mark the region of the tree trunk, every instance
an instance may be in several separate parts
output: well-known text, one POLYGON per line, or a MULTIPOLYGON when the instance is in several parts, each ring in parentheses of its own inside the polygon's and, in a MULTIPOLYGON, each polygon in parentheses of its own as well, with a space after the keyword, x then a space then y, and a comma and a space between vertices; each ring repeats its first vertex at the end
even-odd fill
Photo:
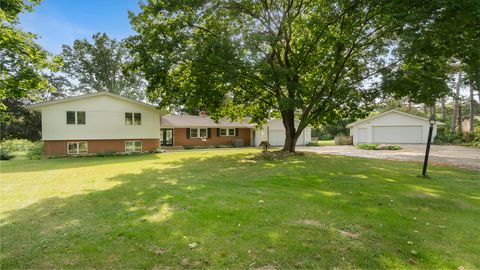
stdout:
POLYGON ((458 108, 457 125, 457 134, 462 135, 463 131, 462 126, 462 110, 460 102, 459 101, 458 108))
POLYGON ((456 87, 456 92, 454 95, 454 106, 453 117, 452 121, 451 132, 454 133, 456 132, 456 125, 458 120, 459 110, 459 103, 460 91, 460 87, 462 78, 462 74, 463 73, 459 72, 458 77, 458 79, 456 87))
POLYGON ((442 121, 444 121, 446 116, 446 103, 445 98, 444 96, 441 100, 441 111, 442 121))
POLYGON ((474 132, 475 114, 475 107, 474 92, 474 88, 472 82, 470 85, 470 116, 469 114, 470 120, 470 125, 469 130, 472 134, 474 132))
POLYGON ((295 146, 297 143, 298 136, 296 136, 295 123, 295 116, 294 112, 282 112, 282 115, 283 125, 285 128, 285 143, 282 150, 290 153, 294 153, 295 151, 295 146))
POLYGON ((282 118, 285 129, 285 141, 284 146, 282 150, 285 151, 292 153, 295 152, 295 148, 298 137, 297 135, 296 137, 295 120, 295 116, 293 111, 286 111, 281 113, 282 114, 282 118))

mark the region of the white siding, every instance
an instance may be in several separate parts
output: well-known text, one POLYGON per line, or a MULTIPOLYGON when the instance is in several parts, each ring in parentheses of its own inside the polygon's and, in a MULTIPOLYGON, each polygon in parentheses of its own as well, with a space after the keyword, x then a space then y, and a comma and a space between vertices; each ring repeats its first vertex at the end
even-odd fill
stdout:
POLYGON ((98 139, 108 139, 159 138, 160 134, 160 112, 154 109, 144 106, 105 95, 100 95, 49 105, 41 108, 42 114, 42 140, 49 140, 98 139), (66 111, 86 111, 86 125, 66 125, 66 111), (125 112, 136 112, 142 114, 141 126, 131 125, 125 125, 125 112))
MULTIPOLYGON (((269 141, 273 145, 283 145, 285 138, 285 129, 283 123, 281 119, 275 119, 268 121, 266 125, 259 129, 256 129, 255 134, 255 146, 257 146, 263 141, 269 141)), ((311 142, 311 128, 307 126, 302 132, 300 136, 297 141, 297 145, 304 145, 311 142)), ((296 126, 298 126, 298 122, 296 122, 296 126)))
MULTIPOLYGON (((350 128, 350 135, 353 136, 353 144, 364 143, 426 143, 428 139, 429 122, 426 120, 393 111, 377 117, 354 125, 350 128), (384 127, 383 130, 395 131, 397 134, 391 137, 390 141, 382 141, 386 139, 381 137, 381 141, 377 141, 374 137, 374 128, 384 127), (360 137, 364 137, 360 133, 362 129, 366 130, 365 141, 361 141, 360 137), (421 140, 417 140, 418 136, 421 136, 421 140), (412 134, 413 131, 416 134, 412 134)), ((436 134, 436 126, 434 126, 432 141, 436 134)))

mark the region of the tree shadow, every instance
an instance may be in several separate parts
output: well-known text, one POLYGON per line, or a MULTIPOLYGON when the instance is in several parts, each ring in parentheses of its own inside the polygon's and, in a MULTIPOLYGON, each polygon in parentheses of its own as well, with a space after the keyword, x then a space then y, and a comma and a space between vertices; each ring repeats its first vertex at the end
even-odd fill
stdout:
MULTIPOLYGON (((438 228, 436 215, 455 215, 460 211, 478 215, 478 202, 467 196, 478 196, 478 192, 470 188, 477 186, 479 179, 468 175, 462 178, 462 188, 458 188, 455 183, 445 186, 445 181, 418 184, 414 178, 415 167, 407 165, 401 173, 395 170, 395 163, 344 158, 326 158, 313 154, 281 161, 252 161, 244 154, 182 158, 172 161, 159 161, 168 166, 161 169, 154 166, 144 168, 138 173, 113 174, 106 180, 115 183, 112 188, 64 197, 51 197, 19 209, 5 212, 1 222, 1 268, 190 268, 223 267, 243 268, 269 266, 310 268, 315 267, 367 268, 408 267, 412 258, 420 264, 444 266, 443 261, 435 262, 435 256, 447 256, 448 251, 437 250, 438 245, 449 245, 451 240, 466 237, 462 234, 446 233, 438 228), (412 215, 421 215, 432 223, 432 232, 439 233, 439 244, 414 233, 418 225, 412 215), (406 239, 419 242, 421 254, 412 255, 406 239), (358 238, 345 237, 341 231, 360 234, 358 238), (463 196, 463 208, 459 209, 459 196, 463 196), (415 192, 435 194, 417 196, 415 192), (352 159, 359 163, 352 167, 352 159), (197 247, 189 248, 195 242, 197 247)), ((474 216, 462 215, 463 222, 458 229, 467 231, 473 229, 474 216)), ((159 158, 152 156, 130 157, 132 161, 159 158)), ((87 170, 95 170, 95 165, 90 163, 69 165, 84 166, 87 170)), ((465 241, 465 250, 459 248, 458 253, 474 248, 472 243, 465 241)), ((56 169, 68 168, 66 164, 56 169)))

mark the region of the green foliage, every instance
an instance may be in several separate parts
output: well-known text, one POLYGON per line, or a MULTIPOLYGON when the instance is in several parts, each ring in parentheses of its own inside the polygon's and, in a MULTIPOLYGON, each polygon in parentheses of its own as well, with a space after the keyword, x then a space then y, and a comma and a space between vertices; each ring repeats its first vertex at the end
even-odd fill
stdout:
POLYGON ((400 150, 401 148, 400 146, 396 145, 389 145, 381 144, 383 145, 373 144, 360 144, 356 146, 358 149, 371 150, 400 150))
POLYGON ((367 83, 389 64, 385 62, 392 43, 408 24, 411 30, 420 27, 420 22, 430 16, 425 7, 402 1, 390 1, 379 3, 367 1, 272 1, 268 4, 252 0, 230 1, 203 1, 151 1, 142 5, 139 14, 130 13, 132 27, 138 34, 128 39, 128 45, 135 59, 130 68, 144 73, 147 80, 149 97, 160 100, 160 107, 181 106, 194 110, 200 108, 206 109, 215 119, 224 116, 235 118, 251 115, 252 122, 261 124, 268 118, 279 115, 283 118, 291 144, 283 146, 285 150, 294 151, 294 134, 299 135, 307 125, 317 126, 348 117, 363 117, 371 109, 378 94, 375 87, 367 83), (298 129, 293 123, 296 116, 299 121, 298 129))
POLYGON ((29 110, 25 108, 25 101, 22 99, 7 98, 2 100, 5 107, 5 111, 1 113, 0 118, 1 123, 0 128, 0 140, 19 139, 26 139, 32 141, 36 141, 41 139, 41 116, 39 112, 29 110))
POLYGON ((3 146, 0 146, 0 160, 9 160, 13 158, 14 157, 13 153, 12 155, 10 149, 3 146))
POLYGON ((400 150, 401 148, 400 146, 396 145, 384 145, 386 146, 381 146, 379 147, 381 151, 382 150, 400 150))
POLYGON ((143 79, 139 73, 133 73, 123 68, 131 62, 130 57, 123 41, 119 41, 112 39, 106 34, 98 33, 92 36, 93 41, 91 44, 87 39, 79 40, 75 40, 72 47, 65 45, 61 54, 64 59, 64 64, 63 71, 71 78, 79 82, 70 89, 74 92, 89 93, 100 91, 106 91, 131 98, 137 100, 142 100, 146 97, 144 91, 145 85, 143 79))
POLYGON ((377 144, 358 144, 357 147, 358 149, 371 150, 378 150, 379 145, 377 144))
POLYGON ((24 32, 18 27, 18 20, 19 14, 25 11, 32 11, 33 7, 41 2, 40 0, 27 1, 7 0, 2 0, 0 3, 0 18, 1 22, 0 33, 0 110, 4 110, 5 106, 2 101, 6 98, 24 98, 28 96, 32 96, 41 89, 43 91, 55 90, 43 73, 48 70, 57 71, 61 64, 61 58, 57 57, 53 57, 36 43, 35 44, 36 35, 24 32))
POLYGON ((30 159, 39 159, 43 158, 44 154, 44 146, 43 142, 36 142, 28 149, 27 153, 27 157, 30 159))
POLYGON ((26 152, 36 144, 28 140, 22 139, 13 139, 11 140, 5 140, 0 143, 0 147, 8 149, 13 152, 26 152))

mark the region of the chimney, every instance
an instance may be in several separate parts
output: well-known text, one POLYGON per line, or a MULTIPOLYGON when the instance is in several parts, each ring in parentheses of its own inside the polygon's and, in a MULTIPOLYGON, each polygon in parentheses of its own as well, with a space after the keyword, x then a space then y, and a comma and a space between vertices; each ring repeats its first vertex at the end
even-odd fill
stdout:
POLYGON ((204 118, 206 117, 206 112, 204 111, 200 111, 199 113, 199 117, 204 118))

